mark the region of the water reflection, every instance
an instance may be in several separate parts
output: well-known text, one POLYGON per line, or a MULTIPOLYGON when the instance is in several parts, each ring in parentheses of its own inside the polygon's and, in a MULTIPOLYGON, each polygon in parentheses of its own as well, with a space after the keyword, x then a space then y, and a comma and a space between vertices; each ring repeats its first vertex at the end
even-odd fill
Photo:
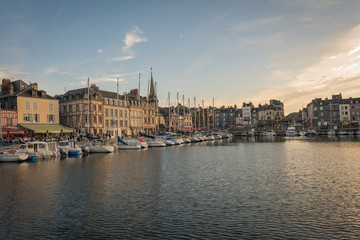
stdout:
POLYGON ((320 238, 324 239, 341 238, 357 238, 359 233, 360 199, 360 171, 359 154, 360 141, 353 137, 341 138, 311 137, 307 140, 289 139, 282 137, 253 137, 227 139, 162 148, 99 155, 93 154, 87 157, 56 160, 40 161, 36 163, 0 164, 0 238, 113 238, 130 239, 139 238, 173 239, 185 238, 206 239, 303 238, 320 238))

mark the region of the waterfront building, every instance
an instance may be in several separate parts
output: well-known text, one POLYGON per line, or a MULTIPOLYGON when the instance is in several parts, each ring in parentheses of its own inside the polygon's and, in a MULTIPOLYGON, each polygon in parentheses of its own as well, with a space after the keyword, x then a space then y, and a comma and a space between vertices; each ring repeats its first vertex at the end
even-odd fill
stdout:
POLYGON ((252 124, 252 117, 251 113, 253 108, 254 108, 254 104, 253 106, 252 102, 246 103, 244 102, 242 106, 243 123, 244 124, 252 124))
POLYGON ((21 80, 12 81, 9 79, 2 79, 1 96, 1 106, 2 110, 7 117, 6 123, 13 126, 16 124, 22 129, 26 129, 31 135, 40 134, 51 134, 72 133, 74 130, 61 126, 59 123, 59 100, 49 95, 43 90, 39 90, 37 82, 28 84, 21 80))
POLYGON ((359 120, 356 109, 358 108, 358 111, 360 111, 360 98, 353 98, 343 99, 341 93, 337 95, 332 95, 331 99, 326 98, 324 99, 320 98, 316 98, 310 102, 307 106, 307 117, 310 124, 310 127, 315 126, 322 128, 329 128, 329 126, 333 126, 334 129, 338 129, 343 127, 345 125, 352 123, 357 123, 359 120))
POLYGON ((243 124, 243 118, 242 109, 240 108, 241 109, 237 109, 235 113, 235 121, 236 125, 240 125, 243 124))
POLYGON ((360 123, 360 98, 358 98, 354 99, 350 98, 350 121, 353 123, 360 123))
POLYGON ((100 92, 98 87, 94 83, 88 88, 84 88, 67 91, 65 94, 58 96, 60 108, 60 122, 64 125, 75 129, 77 132, 85 134, 87 133, 95 135, 100 135, 105 133, 103 124, 104 120, 103 114, 104 108, 104 102, 108 101, 107 99, 105 100, 100 92))
POLYGON ((220 108, 215 109, 215 122, 216 128, 220 129, 223 128, 227 128, 231 126, 235 126, 236 124, 236 112, 237 108, 236 106, 232 107, 232 106, 227 107, 223 106, 220 108))
POLYGON ((267 126, 272 126, 281 124, 284 118, 284 105, 281 101, 277 100, 270 100, 269 104, 265 104, 263 105, 259 104, 258 111, 258 117, 259 123, 260 123, 267 126))
POLYGON ((103 122, 101 124, 103 128, 102 132, 113 137, 117 137, 117 133, 121 138, 125 134, 130 134, 128 125, 129 121, 129 112, 128 108, 129 104, 126 98, 126 94, 122 95, 112 92, 101 90, 99 90, 99 94, 101 95, 102 99, 102 106, 103 110, 99 109, 99 120, 102 115, 103 122))

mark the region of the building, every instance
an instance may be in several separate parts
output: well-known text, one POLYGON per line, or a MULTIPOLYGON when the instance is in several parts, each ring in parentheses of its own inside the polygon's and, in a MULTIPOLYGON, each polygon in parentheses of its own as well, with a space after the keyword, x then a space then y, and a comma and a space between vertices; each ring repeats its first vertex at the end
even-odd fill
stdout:
POLYGON ((360 123, 360 98, 358 98, 354 99, 350 98, 350 121, 353 123, 360 123))
MULTIPOLYGON (((225 106, 223 106, 220 108, 215 109, 215 122, 216 128, 227 128, 231 126, 235 126, 236 124, 236 112, 237 108, 236 106, 232 107, 230 106, 225 108, 225 106)), ((249 114, 251 115, 251 111, 249 114)))
MULTIPOLYGON (((277 100, 270 100, 269 104, 265 104, 263 105, 259 104, 258 109, 258 122, 266 126, 271 126, 280 125, 282 122, 284 118, 284 105, 281 101, 277 100)), ((256 122, 254 121, 255 119, 253 115, 253 117, 253 122, 256 122)))
POLYGON ((85 134, 87 133, 95 135, 104 134, 103 127, 103 110, 104 100, 100 92, 98 87, 93 83, 89 88, 84 88, 72 90, 68 91, 63 95, 58 96, 60 108, 60 122, 64 125, 72 128, 76 130, 76 132, 85 134))
POLYGON ((252 118, 252 110, 254 107, 254 106, 251 102, 247 103, 244 102, 242 107, 243 123, 244 124, 251 124, 253 123, 252 118))
POLYGON ((43 90, 39 90, 37 82, 28 84, 21 80, 13 81, 6 79, 2 79, 1 96, 1 109, 10 116, 11 120, 6 120, 7 124, 14 126, 16 124, 22 129, 26 129, 31 135, 40 134, 49 134, 72 133, 73 129, 67 128, 59 124, 59 100, 49 95, 43 90), (17 117, 15 113, 14 109, 17 113, 17 117))

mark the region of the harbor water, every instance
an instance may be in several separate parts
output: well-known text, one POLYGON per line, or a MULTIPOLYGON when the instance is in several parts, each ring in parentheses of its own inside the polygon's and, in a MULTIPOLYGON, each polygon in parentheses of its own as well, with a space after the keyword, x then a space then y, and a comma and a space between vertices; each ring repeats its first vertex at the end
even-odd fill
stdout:
POLYGON ((80 158, 41 160, 34 163, 5 163, 0 165, 0 239, 43 239, 47 238, 62 239, 76 238, 89 239, 238 239, 360 239, 360 139, 355 137, 333 138, 302 138, 287 139, 283 137, 253 138, 232 139, 134 151, 126 151, 107 154, 93 154, 80 158))

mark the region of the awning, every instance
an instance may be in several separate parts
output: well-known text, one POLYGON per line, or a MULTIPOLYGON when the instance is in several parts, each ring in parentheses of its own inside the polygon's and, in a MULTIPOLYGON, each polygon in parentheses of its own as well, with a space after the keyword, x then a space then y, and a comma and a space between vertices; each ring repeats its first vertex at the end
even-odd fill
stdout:
POLYGON ((19 129, 15 127, 2 127, 2 135, 7 135, 9 131, 10 136, 11 135, 23 135, 24 133, 24 131, 19 129))
POLYGON ((55 133, 55 134, 66 133, 73 133, 73 129, 60 125, 54 125, 36 124, 21 124, 20 126, 24 128, 28 129, 32 131, 36 134, 55 133))

